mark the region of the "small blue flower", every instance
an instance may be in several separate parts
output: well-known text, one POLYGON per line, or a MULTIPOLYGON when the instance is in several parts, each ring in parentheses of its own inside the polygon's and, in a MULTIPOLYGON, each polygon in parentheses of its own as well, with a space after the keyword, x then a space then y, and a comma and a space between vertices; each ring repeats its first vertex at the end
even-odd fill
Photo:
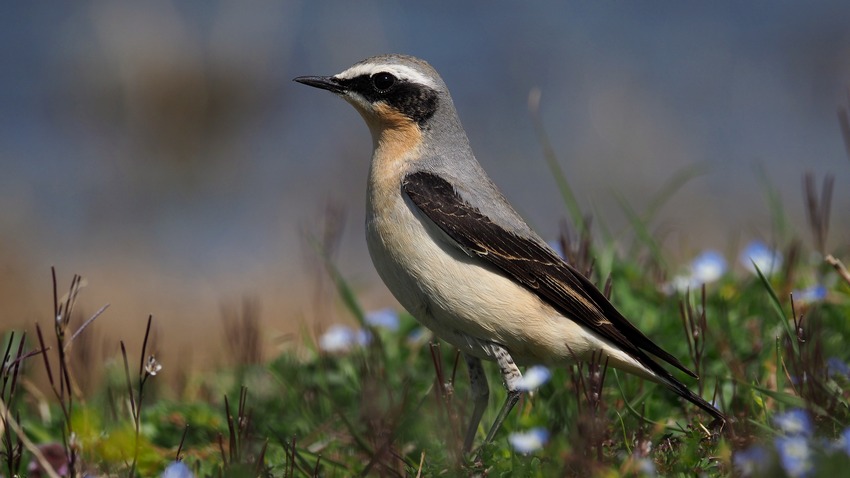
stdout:
POLYGON ((691 264, 691 278, 696 282, 700 284, 713 282, 721 278, 725 272, 727 267, 725 259, 719 252, 712 250, 707 250, 695 258, 691 264))
POLYGON ((664 285, 662 289, 666 294, 672 294, 677 292, 682 293, 689 291, 687 290, 695 289, 699 286, 690 275, 677 275, 669 282, 664 285))
POLYGON ((829 371, 832 376, 838 375, 848 377, 850 377, 850 366, 844 361, 836 357, 832 357, 827 360, 827 366, 829 371))
POLYGON ((348 326, 339 324, 330 326, 319 338, 319 348, 325 352, 334 353, 346 352, 355 346, 364 346, 369 344, 371 338, 366 330, 359 329, 355 330, 348 326))
POLYGON ((343 325, 332 325, 319 337, 319 348, 327 352, 343 352, 348 350, 352 347, 354 340, 354 331, 350 327, 343 325))
POLYGON ((357 329, 354 333, 354 341, 358 346, 365 347, 370 343, 372 338, 370 334, 367 330, 361 329, 357 329))
POLYGON ((382 327, 392 331, 397 331, 399 328, 399 316, 397 312, 390 308, 386 308, 366 313, 365 318, 366 323, 374 327, 382 327))
POLYGON ((817 285, 801 290, 795 290, 792 295, 795 302, 810 303, 823 301, 827 296, 827 288, 821 285, 817 285))
POLYGON ((194 476, 190 469, 181 461, 176 461, 169 464, 166 468, 161 477, 162 478, 194 478, 194 476))
POLYGON ((542 448, 548 440, 549 436, 549 432, 545 429, 541 427, 537 427, 525 432, 519 432, 511 433, 508 437, 508 441, 515 451, 520 453, 527 454, 542 448))
POLYGON ((805 477, 813 470, 812 453, 806 437, 802 436, 791 436, 789 437, 780 437, 776 439, 775 443, 780 459, 783 468, 790 477, 805 477))
POLYGON ((801 436, 806 437, 811 436, 812 430, 812 425, 809 417, 805 410, 799 409, 795 409, 785 413, 776 415, 773 418, 774 423, 784 434, 791 436, 801 436))
POLYGON ((710 283, 716 281, 721 278, 728 268, 725 259, 719 252, 712 250, 707 250, 696 257, 691 263, 686 274, 681 274, 674 277, 664 288, 665 292, 669 293, 678 292, 684 292, 697 289, 704 284, 710 283))
POLYGON ((740 475, 746 477, 759 474, 767 468, 769 456, 764 447, 760 445, 754 445, 748 449, 736 452, 733 457, 733 466, 740 475))
POLYGON ((765 275, 770 275, 781 268, 783 262, 783 258, 780 252, 772 250, 761 241, 751 241, 739 255, 739 262, 750 272, 756 275, 756 267, 765 275))
POLYGON ((517 388, 524 391, 531 391, 535 390, 547 382, 551 377, 551 373, 547 367, 539 365, 535 365, 527 369, 525 373, 516 384, 517 388))

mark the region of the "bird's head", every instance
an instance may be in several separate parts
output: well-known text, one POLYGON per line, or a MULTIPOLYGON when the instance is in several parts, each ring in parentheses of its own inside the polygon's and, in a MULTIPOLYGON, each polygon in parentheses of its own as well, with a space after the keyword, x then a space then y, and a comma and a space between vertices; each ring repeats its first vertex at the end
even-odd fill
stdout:
POLYGON ((409 130, 413 128, 419 133, 430 128, 440 108, 453 108, 447 88, 437 72, 425 61, 405 55, 383 55, 366 59, 333 76, 298 76, 294 81, 335 93, 353 105, 363 117, 377 139, 387 130, 409 130))

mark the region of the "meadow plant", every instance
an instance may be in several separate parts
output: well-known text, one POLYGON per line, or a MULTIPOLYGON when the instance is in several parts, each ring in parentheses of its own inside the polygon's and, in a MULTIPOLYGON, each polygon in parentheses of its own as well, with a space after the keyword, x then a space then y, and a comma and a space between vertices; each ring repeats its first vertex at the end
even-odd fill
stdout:
MULTIPOLYGON (((369 311, 361 306, 356 292, 331 259, 338 236, 324 234, 314 248, 339 298, 321 310, 340 308, 352 325, 318 323, 318 333, 288 343, 271 358, 257 298, 222 309, 223 343, 229 362, 215 371, 191 371, 179 394, 157 393, 163 375, 182 373, 177 365, 161 364, 152 351, 152 317, 148 317, 137 366, 132 366, 123 340, 117 360, 105 363, 105 385, 80 387, 76 371, 96 361, 77 339, 107 307, 86 318, 75 306, 85 282, 77 275, 61 298, 53 270, 53 313, 49 329, 37 323, 34 334, 6 333, 0 381, 0 465, 5 476, 100 476, 184 478, 331 476, 760 476, 844 476, 850 463, 850 356, 845 343, 850 333, 850 275, 841 260, 847 250, 830 248, 829 233, 833 178, 827 175, 819 185, 811 173, 803 177, 803 193, 814 254, 808 252, 803 240, 775 231, 770 245, 755 239, 740 249, 705 249, 675 275, 653 223, 662 204, 698 172, 690 169, 676 174, 643 211, 619 197, 634 236, 631 244, 582 211, 550 144, 539 115, 539 91, 528 98, 534 124, 572 223, 551 246, 602 289, 626 316, 701 377, 686 384, 730 416, 724 426, 713 426, 702 411, 682 404, 656 384, 609 370, 601 352, 566 368, 527 367, 520 385, 527 393, 491 444, 466 456, 462 449, 472 401, 458 351, 437 341, 406 312, 385 308, 369 311), (31 374, 32 364, 44 366, 44 394, 31 374), (593 232, 602 230, 603 242, 594 241, 593 232)), ((850 119, 842 108, 842 130, 850 152, 850 119)), ((770 204, 776 215, 778 194, 768 190, 770 204)), ((493 415, 500 400, 493 400, 485 414, 493 415)), ((487 368, 491 383, 498 383, 497 371, 487 368)))

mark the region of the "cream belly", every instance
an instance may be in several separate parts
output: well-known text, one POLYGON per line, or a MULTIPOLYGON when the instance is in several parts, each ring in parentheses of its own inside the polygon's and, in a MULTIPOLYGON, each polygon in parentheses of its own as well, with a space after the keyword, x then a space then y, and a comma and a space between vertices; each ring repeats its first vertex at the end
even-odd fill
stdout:
POLYGON ((491 341, 506 348, 518 364, 544 363, 553 364, 572 362, 575 357, 582 359, 603 348, 613 364, 646 376, 647 371, 628 356, 558 312, 531 292, 508 278, 469 257, 463 251, 449 243, 450 239, 400 194, 400 182, 395 185, 393 194, 375 194, 382 184, 370 182, 367 210, 367 242, 372 260, 380 276, 399 302, 419 321, 442 339, 459 348, 462 352, 483 359, 492 359, 483 344, 491 341))

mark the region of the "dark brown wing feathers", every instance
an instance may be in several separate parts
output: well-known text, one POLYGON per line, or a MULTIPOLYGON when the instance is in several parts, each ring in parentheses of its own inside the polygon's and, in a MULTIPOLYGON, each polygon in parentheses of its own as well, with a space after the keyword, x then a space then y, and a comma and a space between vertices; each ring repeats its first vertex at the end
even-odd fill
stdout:
POLYGON ((722 417, 719 411, 694 394, 656 362, 647 356, 647 352, 667 362, 692 376, 697 377, 677 359, 654 343, 623 317, 594 285, 580 273, 547 248, 533 240, 519 236, 497 225, 475 208, 466 203, 449 183, 437 175, 426 172, 417 172, 406 176, 401 189, 426 216, 469 253, 489 262, 511 278, 534 292, 551 305, 569 317, 628 353, 643 365, 664 379, 677 394, 695 403, 717 417, 722 417))

